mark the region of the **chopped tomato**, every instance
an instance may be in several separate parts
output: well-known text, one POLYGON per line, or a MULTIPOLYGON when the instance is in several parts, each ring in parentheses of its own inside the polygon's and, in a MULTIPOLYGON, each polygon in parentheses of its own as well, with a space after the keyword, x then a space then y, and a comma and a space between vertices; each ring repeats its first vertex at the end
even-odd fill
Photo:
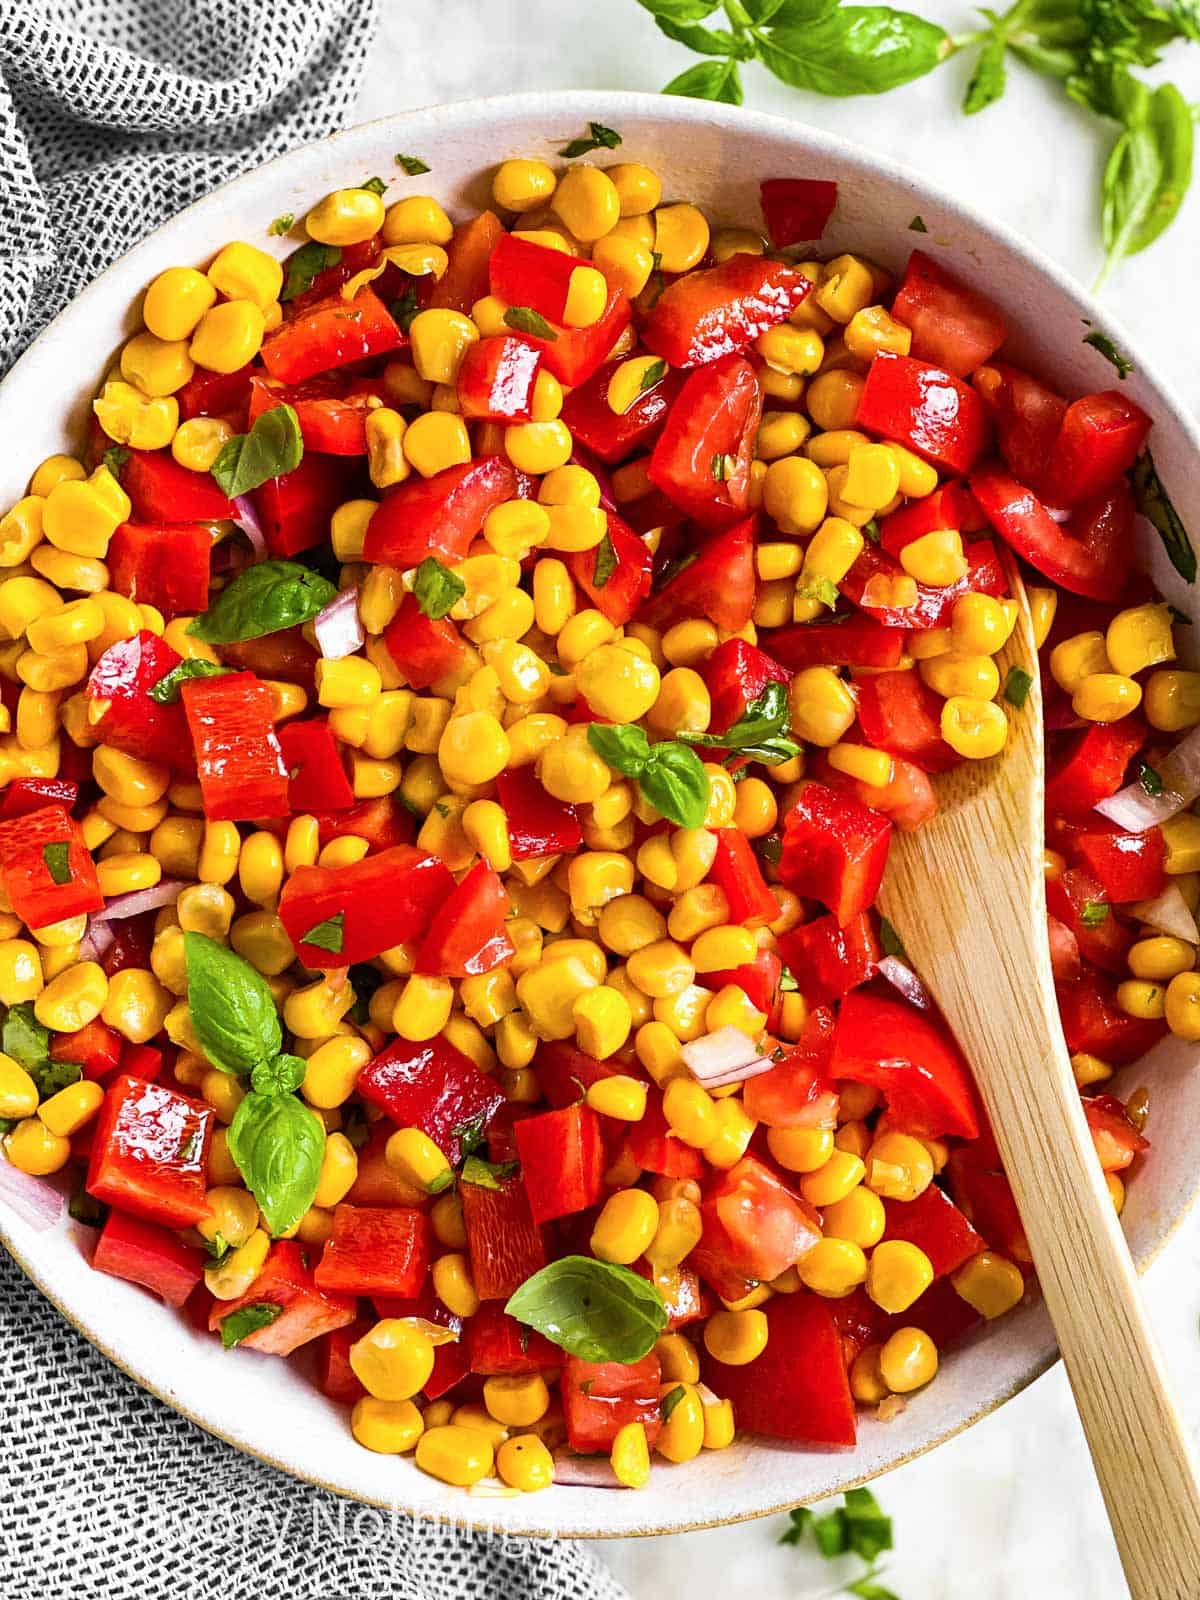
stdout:
POLYGON ((562 1352, 541 1334, 506 1314, 498 1298, 482 1301, 477 1311, 465 1321, 464 1332, 470 1371, 485 1376, 516 1376, 534 1373, 547 1368, 561 1366, 562 1352))
POLYGON ((879 521, 880 543, 888 554, 898 557, 903 548, 929 532, 947 530, 974 533, 986 528, 987 520, 970 490, 961 481, 955 480, 943 485, 928 496, 911 500, 879 521))
POLYGON ((384 642, 393 661, 412 689, 425 689, 460 669, 472 656, 472 648, 449 618, 429 619, 422 610, 414 594, 407 592, 396 615, 384 631, 384 642))
POLYGON ((854 778, 833 768, 826 758, 817 760, 812 767, 813 776, 835 788, 840 788, 852 794, 864 805, 887 816, 901 831, 916 831, 935 815, 938 809, 937 795, 933 784, 923 769, 914 762, 893 754, 892 759, 892 776, 885 785, 873 785, 854 778))
POLYGON ((629 1154, 642 1170, 673 1178, 698 1180, 704 1173, 704 1161, 700 1151, 686 1144, 673 1135, 662 1108, 662 1092, 654 1087, 648 1087, 645 1114, 637 1122, 630 1124, 627 1137, 629 1154))
POLYGON ((870 917, 863 911, 842 928, 833 916, 824 916, 802 925, 779 939, 780 952, 807 1000, 813 1003, 825 1003, 842 998, 852 990, 869 981, 876 971, 881 952, 870 917))
POLYGON ((652 1447, 661 1428, 660 1401, 661 1370, 658 1356, 652 1353, 631 1364, 587 1362, 571 1354, 564 1359, 560 1393, 570 1449, 580 1453, 608 1452, 621 1428, 635 1422, 642 1423, 648 1445, 652 1447))
POLYGON ((747 1080, 743 1089, 743 1104, 748 1115, 767 1126, 784 1128, 833 1126, 837 1110, 828 1073, 834 1029, 834 1014, 827 1007, 818 1005, 808 1016, 798 1041, 784 1052, 783 1058, 767 1072, 747 1080))
POLYGON ((1084 1098, 1082 1102, 1084 1112, 1102 1170, 1107 1173, 1125 1170, 1132 1162, 1136 1155, 1149 1147, 1149 1143, 1129 1117, 1125 1105, 1113 1095, 1103 1094, 1084 1098))
POLYGON ((989 1246, 1020 1265, 1030 1265, 1032 1256, 1011 1188, 1000 1167, 998 1155, 985 1147, 989 1140, 973 1145, 959 1146, 952 1150, 946 1171, 951 1195, 968 1221, 989 1246))
POLYGON ((858 681, 858 721, 864 737, 873 746, 914 765, 925 773, 942 773, 957 764, 960 758, 942 738, 940 724, 941 699, 922 679, 914 668, 864 678, 858 681))
POLYGON ((49 804, 59 805, 69 811, 74 809, 78 801, 80 787, 78 783, 60 778, 35 779, 31 778, 18 778, 9 782, 0 796, 0 819, 5 820, 27 814, 49 804))
POLYGON ((1124 596, 1130 574, 1135 510, 1128 484, 1122 483, 1093 502, 1082 505, 1065 525, 1057 522, 1031 490, 999 471, 984 471, 971 478, 971 489, 998 534, 1024 559, 1055 584, 1092 599, 1117 602, 1124 596))
POLYGON ((857 409, 857 425, 888 440, 900 442, 945 472, 965 477, 986 452, 991 431, 987 410, 977 392, 950 373, 930 363, 890 352, 880 352, 873 358, 857 409))
POLYGON ((885 1238, 905 1240, 919 1248, 929 1260, 937 1277, 951 1273, 985 1247, 984 1241, 950 1198, 935 1184, 930 1184, 919 1196, 909 1201, 885 1200, 885 1238))
MULTIPOLYGON (((1134 933, 1117 915, 1107 903, 1108 898, 1100 881, 1086 867, 1069 867, 1057 877, 1046 882, 1047 911, 1072 935, 1076 953, 1076 965, 1080 956, 1093 965, 1122 977, 1126 976, 1128 952, 1134 941, 1134 933)), ((1078 970, 1070 976, 1079 977, 1078 970)))
POLYGON ((745 351, 759 335, 784 321, 812 290, 812 283, 790 264, 748 254, 736 254, 719 265, 681 275, 664 290, 655 303, 641 332, 646 347, 674 367, 694 367, 715 363, 745 351))
POLYGON ((1050 457, 1068 406, 1067 400, 1029 373, 1006 362, 995 362, 981 367, 973 376, 973 385, 985 401, 993 420, 1001 454, 1013 474, 1024 483, 1036 485, 1050 457))
POLYGON ((86 692, 90 702, 89 716, 101 741, 142 760, 163 763, 180 772, 195 772, 195 756, 182 702, 159 704, 148 692, 173 670, 182 659, 165 640, 146 629, 130 638, 117 641, 100 656, 88 678, 86 692))
POLYGON ((51 1036, 49 1055, 51 1060, 82 1064, 85 1078, 97 1080, 105 1078, 116 1069, 122 1058, 123 1039, 119 1033, 97 1017, 80 1029, 67 1033, 57 1033, 51 1036))
POLYGON ((807 782, 783 819, 784 836, 779 871, 781 881, 801 895, 821 901, 843 928, 874 903, 886 864, 891 834, 891 822, 850 795, 816 782, 807 782))
POLYGON ((1118 484, 1133 463, 1150 429, 1150 418, 1138 405, 1115 390, 1080 397, 1067 406, 1048 462, 1037 483, 1044 501, 1053 506, 1080 506, 1101 496, 1118 484))
POLYGON ((770 633, 771 655, 793 672, 815 665, 856 666, 890 669, 900 666, 905 644, 902 632, 865 616, 850 615, 833 622, 813 622, 788 626, 770 633))
POLYGON ((1073 738, 1063 754, 1050 764, 1046 780, 1046 805, 1049 814, 1088 820, 1098 802, 1113 795, 1122 787, 1130 762, 1144 744, 1148 734, 1147 726, 1139 716, 1132 715, 1110 724, 1093 724, 1073 738))
POLYGON ((763 405, 762 390, 752 365, 740 355, 726 355, 690 374, 676 398, 652 452, 647 470, 651 482, 687 515, 707 528, 723 528, 744 518, 749 506, 750 468, 763 405))
POLYGON ((1079 982, 1058 986, 1056 992, 1067 1045, 1070 1052, 1092 1054, 1113 1065, 1127 1064, 1148 1052, 1166 1033, 1166 1023, 1160 1019, 1141 1019, 1127 1015, 1117 1003, 1114 983, 1099 974, 1086 971, 1079 982))
POLYGON ((298 384, 316 375, 369 357, 383 355, 403 345, 406 337, 371 287, 365 285, 350 299, 345 299, 339 291, 306 307, 303 313, 285 322, 264 338, 260 357, 271 376, 286 384, 298 384))
POLYGON ((504 228, 498 217, 491 211, 486 211, 456 227, 447 249, 448 267, 441 279, 434 283, 428 297, 428 306, 437 309, 450 309, 468 315, 476 302, 489 293, 489 261, 496 244, 504 235, 504 228))
POLYGON ((506 305, 532 309, 547 321, 557 324, 564 323, 572 277, 578 268, 589 269, 590 263, 584 258, 503 232, 498 238, 489 260, 488 269, 491 293, 506 305))
POLYGON ((113 1209, 106 1219, 97 1239, 91 1263, 95 1270, 135 1283, 150 1290, 167 1304, 176 1307, 182 1306, 200 1282, 207 1257, 203 1251, 185 1242, 168 1229, 113 1209))
POLYGON ((996 305, 977 290, 946 270, 922 250, 913 250, 892 306, 892 315, 912 330, 911 355, 932 363, 963 379, 994 355, 1007 338, 1006 320, 996 305))
POLYGON ((278 728, 277 735, 288 778, 288 803, 292 814, 321 813, 350 810, 355 804, 353 790, 345 771, 339 747, 325 719, 288 722, 278 728))
POLYGON ((498 874, 483 860, 477 862, 438 908, 418 949, 415 971, 449 977, 463 977, 482 974, 511 959, 515 949, 503 925, 511 910, 508 894, 498 874))
POLYGON ((317 969, 336 969, 371 959, 400 943, 419 940, 454 887, 451 875, 439 858, 412 846, 400 844, 339 867, 299 866, 288 876, 277 908, 280 919, 304 965, 317 969))
POLYGON ((721 642, 703 664, 702 673, 710 697, 711 707, 709 731, 718 734, 727 731, 745 712, 749 704, 760 697, 771 682, 789 683, 791 675, 790 670, 764 651, 740 638, 731 638, 721 642))
POLYGON ((773 248, 780 250, 794 244, 820 239, 837 202, 838 186, 835 181, 803 178, 765 179, 760 185, 760 198, 765 223, 773 248))
POLYGON ((355 463, 342 456, 306 454, 294 470, 269 480, 253 491, 250 497, 264 534, 270 556, 280 559, 290 558, 328 540, 331 515, 348 496, 355 463))
POLYGON ((516 477, 510 464, 503 457, 492 455, 442 469, 429 478, 413 477, 385 496, 370 519, 365 538, 364 559, 410 569, 429 556, 451 565, 464 559, 471 541, 477 536, 490 509, 516 496, 516 477))
POLYGON ((611 288, 605 309, 597 322, 585 328, 572 328, 551 324, 551 338, 540 338, 522 331, 516 335, 541 353, 542 363, 564 386, 573 389, 587 382, 609 356, 632 316, 628 297, 619 289, 611 288))
POLYGON ((1153 827, 1140 834, 1130 834, 1109 823, 1100 823, 1074 835, 1072 849, 1101 883, 1104 900, 1119 903, 1152 899, 1166 886, 1165 866, 1166 848, 1161 829, 1153 827))
POLYGON ((881 1090, 887 1100, 889 1121, 900 1130, 935 1139, 947 1134, 969 1139, 977 1136, 979 1125, 970 1073, 957 1045, 943 1023, 903 1001, 855 991, 844 999, 839 1014, 830 1071, 833 1077, 869 1084, 881 1090))
POLYGON ((947 625, 957 600, 967 592, 998 596, 1008 593, 1007 579, 991 540, 977 539, 966 545, 967 573, 961 578, 941 588, 917 583, 917 598, 912 604, 894 605, 888 592, 892 584, 905 576, 902 565, 875 544, 867 544, 839 586, 844 595, 880 624, 891 628, 926 629, 947 625))
POLYGON ((771 1168, 754 1156, 745 1156, 730 1169, 711 1173, 704 1185, 701 1205, 702 1235, 688 1261, 721 1298, 739 1299, 758 1283, 773 1280, 806 1255, 820 1237, 818 1214, 771 1168))
POLYGON ((210 522, 235 517, 236 509, 209 472, 198 472, 177 463, 168 449, 149 451, 131 449, 118 472, 121 485, 131 501, 133 523, 171 525, 187 522, 210 522))
POLYGON ((345 456, 359 456, 367 454, 365 423, 373 399, 372 388, 368 386, 357 392, 348 392, 347 380, 340 374, 324 374, 290 388, 258 376, 252 377, 249 416, 251 424, 262 414, 283 404, 290 405, 296 414, 305 451, 345 456))
POLYGON ((100 889, 95 865, 79 826, 62 805, 47 805, 0 823, 0 881, 13 911, 29 928, 38 929, 104 907, 104 897, 100 889))
POLYGON ((541 360, 538 352, 519 339, 500 336, 480 340, 469 346, 460 366, 456 382, 461 413, 465 418, 510 423, 530 420, 534 389, 541 360))
POLYGON ((737 828, 717 828, 717 849, 709 877, 724 892, 729 908, 730 920, 735 923, 771 923, 779 917, 779 904, 763 877, 760 866, 747 837, 737 828))
POLYGON ((575 807, 548 794, 538 779, 532 766, 505 769, 497 778, 497 794, 507 820, 511 853, 514 861, 555 854, 563 854, 578 848, 582 838, 581 824, 575 807))
POLYGON ((718 626, 735 633, 749 622, 755 596, 754 543, 757 519, 753 515, 728 530, 712 534, 680 564, 666 583, 643 604, 638 617, 650 626, 664 628, 683 616, 707 616, 718 626))
POLYGON ((611 465, 624 461, 636 451, 648 448, 659 433, 684 381, 680 373, 670 370, 644 390, 624 413, 615 413, 608 402, 607 394, 610 381, 621 361, 606 361, 587 382, 571 391, 563 405, 562 418, 574 440, 589 450, 602 462, 611 465))
POLYGON ((578 1104, 528 1117, 515 1125, 515 1137, 523 1177, 533 1217, 538 1224, 558 1218, 573 1215, 594 1204, 601 1194, 604 1160, 604 1148, 599 1117, 588 1106, 578 1104))

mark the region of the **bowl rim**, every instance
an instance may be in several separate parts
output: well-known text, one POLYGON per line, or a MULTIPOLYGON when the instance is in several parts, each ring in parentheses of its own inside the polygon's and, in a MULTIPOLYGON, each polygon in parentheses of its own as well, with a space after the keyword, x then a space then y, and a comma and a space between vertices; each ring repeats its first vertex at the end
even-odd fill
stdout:
MULTIPOLYGON (((461 129, 521 115, 533 123, 581 115, 617 125, 623 114, 683 127, 700 123, 733 138, 748 133, 806 145, 806 158, 828 155, 847 167, 912 189, 915 200, 927 198, 985 242, 997 242, 1043 276, 1084 317, 1088 314, 1126 352, 1190 447, 1200 456, 1200 426, 1171 381, 1160 376, 1138 341, 1109 310, 1102 308, 1082 283, 1017 229, 984 213, 908 165, 798 119, 742 107, 640 91, 569 89, 474 97, 414 107, 358 123, 295 148, 230 179, 172 215, 124 251, 42 327, 0 383, 0 399, 13 389, 40 349, 70 319, 82 314, 133 256, 194 214, 219 213, 226 195, 271 173, 282 181, 302 178, 320 150, 333 152, 378 142, 385 129, 401 132, 414 121, 433 122, 427 136, 436 139, 439 121, 461 129)), ((299 1481, 363 1504, 394 1511, 401 1497, 372 1494, 331 1482, 214 1427, 183 1400, 135 1371, 106 1339, 90 1330, 49 1286, 35 1264, 17 1246, 4 1208, 0 1208, 0 1241, 23 1272, 75 1330, 131 1380, 211 1436, 299 1481)), ((684 1523, 604 1529, 539 1522, 534 1497, 524 1518, 497 1523, 487 1518, 487 1501, 462 1496, 450 1511, 404 1504, 403 1513, 419 1522, 528 1537, 605 1539, 660 1536, 733 1525, 784 1512, 798 1504, 794 1497, 740 1511, 737 1515, 690 1518, 684 1523)), ((937 1432, 868 1473, 848 1476, 832 1465, 848 1456, 832 1453, 828 1484, 806 1494, 807 1501, 861 1485, 912 1461, 962 1433, 1027 1388, 1059 1360, 1056 1347, 1037 1355, 1009 1385, 937 1432)), ((1200 1197, 1200 1170, 1158 1224, 1155 1238, 1134 1262, 1140 1276, 1160 1256, 1200 1197)))

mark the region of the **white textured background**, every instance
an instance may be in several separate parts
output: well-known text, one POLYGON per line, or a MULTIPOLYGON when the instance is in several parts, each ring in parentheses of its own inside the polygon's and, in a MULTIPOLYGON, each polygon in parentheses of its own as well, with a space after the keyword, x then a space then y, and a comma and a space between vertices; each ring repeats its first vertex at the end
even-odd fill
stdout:
MULTIPOLYGON (((962 1437, 880 1481, 877 1494, 896 1522, 897 1549, 888 1561, 887 1583, 904 1600, 1118 1600, 1126 1593, 1065 1380, 1059 1369, 962 1437)), ((958 108, 971 65, 956 59, 922 82, 878 98, 831 100, 787 89, 754 64, 742 70, 747 105, 818 125, 904 162, 1016 227, 1087 284, 1099 268, 1097 183, 1105 151, 1095 120, 1070 104, 1057 87, 1013 65, 1006 99, 976 118, 963 119, 958 108)), ((588 88, 655 90, 697 58, 664 38, 633 0, 383 0, 383 27, 360 102, 362 119, 431 103, 527 89, 588 88)), ((781 1519, 683 1537, 613 1543, 603 1551, 637 1599, 814 1600, 829 1594, 844 1570, 775 1543, 781 1519)), ((1104 297, 1193 406, 1200 410, 1200 319, 1197 314, 1197 264, 1200 260, 1200 196, 1156 247, 1119 270, 1104 297)), ((1149 1302, 1193 1426, 1200 1422, 1200 1215, 1178 1234, 1147 1280, 1149 1302)), ((1200 102, 1200 46, 1176 47, 1166 66, 1189 99, 1200 102)), ((909 5, 959 33, 977 26, 967 6, 908 0, 909 5)), ((1150 1132, 1161 1140, 1171 1132, 1152 1123, 1150 1132)))

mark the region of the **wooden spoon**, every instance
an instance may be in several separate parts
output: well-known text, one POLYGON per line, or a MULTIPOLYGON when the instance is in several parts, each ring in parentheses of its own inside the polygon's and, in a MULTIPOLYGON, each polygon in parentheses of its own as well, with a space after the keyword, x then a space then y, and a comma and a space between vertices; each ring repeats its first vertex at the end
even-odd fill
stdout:
POLYGON ((1013 580, 1022 614, 999 662, 1002 680, 1014 664, 1034 680, 1024 705, 1010 712, 1010 739, 1002 759, 962 764, 941 781, 939 814, 915 834, 895 834, 880 902, 971 1062, 1017 1202, 1134 1600, 1195 1600, 1200 1594, 1200 1498, 1196 1465, 1139 1292, 1135 1271, 1085 1123, 1056 1004, 1045 926, 1042 703, 1031 621, 1020 580, 1013 580))

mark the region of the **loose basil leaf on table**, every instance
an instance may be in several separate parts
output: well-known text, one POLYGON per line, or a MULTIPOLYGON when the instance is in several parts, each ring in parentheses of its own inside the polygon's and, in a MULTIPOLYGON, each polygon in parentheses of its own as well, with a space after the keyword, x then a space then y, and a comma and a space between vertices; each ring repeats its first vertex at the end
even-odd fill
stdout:
POLYGON ((282 1032, 274 999, 264 979, 249 963, 207 936, 190 930, 183 935, 188 982, 188 1001, 192 1024, 207 1059, 220 1070, 243 1076, 279 1055, 282 1043, 282 1032))
POLYGON ((317 1190, 325 1143, 323 1129, 306 1105, 293 1094, 252 1090, 240 1103, 228 1130, 228 1151, 256 1201, 273 1237, 287 1233, 311 1207, 317 1190))
POLYGON ((335 586, 310 568, 285 560, 268 560, 249 567, 230 582, 210 607, 188 626, 188 633, 209 643, 227 644, 265 636, 311 621, 338 594, 335 586))
POLYGON ((668 1312, 661 1293, 652 1283, 628 1269, 583 1256, 567 1256, 549 1264, 529 1278, 507 1302, 505 1312, 536 1330, 569 1353, 587 1361, 632 1363, 647 1355, 668 1323, 668 1312))
POLYGON ((247 494, 268 481, 295 470, 303 459, 303 441, 297 414, 290 405, 283 403, 260 414, 254 421, 248 433, 235 436, 224 445, 211 468, 212 475, 223 492, 231 498, 247 494))

